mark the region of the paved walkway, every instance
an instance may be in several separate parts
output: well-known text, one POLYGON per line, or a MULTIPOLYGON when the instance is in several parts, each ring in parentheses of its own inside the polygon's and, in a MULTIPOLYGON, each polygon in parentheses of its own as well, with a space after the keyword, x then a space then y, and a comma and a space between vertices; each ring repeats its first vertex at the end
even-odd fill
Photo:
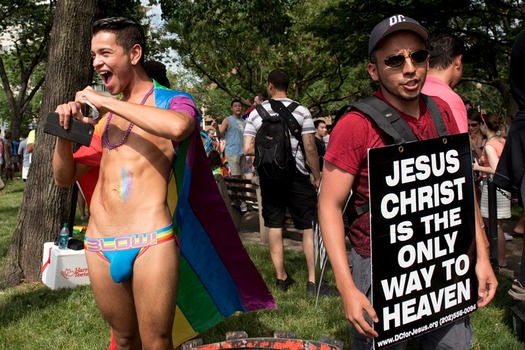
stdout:
MULTIPOLYGON (((261 243, 259 229, 259 220, 257 211, 250 211, 245 214, 241 221, 239 229, 239 234, 243 242, 257 243, 261 243)), ((283 237, 284 237, 284 243, 285 249, 296 251, 302 251, 302 234, 298 231, 292 228, 285 230, 283 237)))
MULTIPOLYGON (((507 241, 507 247, 506 245, 507 255, 508 269, 504 269, 500 270, 500 273, 513 278, 518 274, 520 266, 523 241, 523 236, 514 234, 513 230, 517 221, 505 220, 503 224, 504 231, 514 236, 513 241, 507 241)), ((257 211, 251 211, 244 216, 241 222, 239 233, 243 242, 260 243, 258 215, 257 211)), ((301 233, 294 229, 287 229, 284 233, 284 244, 286 249, 297 251, 302 251, 302 237, 301 233)))

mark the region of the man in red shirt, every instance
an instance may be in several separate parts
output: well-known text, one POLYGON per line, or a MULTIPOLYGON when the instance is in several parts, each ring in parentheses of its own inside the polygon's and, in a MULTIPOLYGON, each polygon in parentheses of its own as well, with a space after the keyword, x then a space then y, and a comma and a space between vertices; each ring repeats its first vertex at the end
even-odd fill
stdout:
MULTIPOLYGON (((342 300, 346 317, 353 325, 353 349, 373 349, 372 338, 378 335, 367 319, 378 323, 378 317, 370 302, 370 219, 368 213, 363 214, 350 224, 349 237, 352 244, 352 250, 347 260, 343 220, 341 212, 351 190, 350 208, 356 208, 366 203, 369 197, 367 155, 367 149, 381 147, 389 143, 386 134, 368 117, 354 109, 341 118, 332 132, 329 145, 324 159, 323 182, 319 198, 319 220, 324 241, 342 300)), ((430 113, 420 94, 427 75, 429 54, 424 45, 429 33, 416 20, 400 15, 395 15, 379 23, 373 30, 370 37, 368 73, 379 85, 379 90, 374 94, 396 110, 420 141, 439 136, 430 113)), ((453 348, 466 349, 470 347, 473 335, 468 316, 451 324, 425 334, 421 338, 421 348, 453 348)), ((494 296, 497 282, 489 261, 486 238, 478 217, 476 217, 477 275, 479 284, 478 293, 478 307, 488 304, 494 296)), ((435 98, 448 133, 455 134, 459 132, 450 107, 441 99, 435 98)), ((401 349, 404 344, 397 344, 401 349)))

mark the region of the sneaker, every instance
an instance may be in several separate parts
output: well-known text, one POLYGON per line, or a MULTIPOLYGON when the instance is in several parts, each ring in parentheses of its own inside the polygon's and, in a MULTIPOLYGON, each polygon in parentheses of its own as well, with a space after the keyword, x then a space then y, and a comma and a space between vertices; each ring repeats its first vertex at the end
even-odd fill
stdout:
POLYGON ((508 293, 514 300, 521 301, 525 301, 525 289, 521 283, 516 279, 515 279, 512 284, 511 288, 508 292, 508 293))
POLYGON ((505 232, 504 231, 504 236, 506 241, 511 241, 513 240, 513 236, 505 232))
POLYGON ((275 284, 277 288, 284 292, 286 292, 289 288, 291 286, 296 282, 291 276, 291 275, 287 273, 287 278, 284 280, 276 279, 276 283, 275 284))
MULTIPOLYGON (((321 283, 320 291, 319 292, 319 296, 339 296, 339 294, 338 290, 327 282, 328 281, 323 280, 321 283)), ((308 281, 307 284, 306 292, 307 296, 314 297, 316 296, 317 288, 316 284, 313 282, 308 281)))
POLYGON ((248 211, 248 207, 246 202, 241 202, 240 206, 239 208, 241 212, 246 212, 248 211))

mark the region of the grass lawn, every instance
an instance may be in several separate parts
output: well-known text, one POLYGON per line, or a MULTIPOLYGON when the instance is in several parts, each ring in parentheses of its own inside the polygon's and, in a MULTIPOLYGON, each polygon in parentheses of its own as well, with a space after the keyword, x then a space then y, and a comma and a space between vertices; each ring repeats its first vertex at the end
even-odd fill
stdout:
MULTIPOLYGON (((0 291, 0 349, 18 350, 51 349, 107 349, 109 337, 109 327, 102 319, 94 301, 89 286, 54 291, 50 290, 41 283, 31 283, 0 291)), ((267 246, 248 243, 246 247, 250 255, 274 294, 278 306, 277 310, 262 311, 234 316, 212 329, 200 335, 206 344, 223 340, 226 332, 244 330, 251 337, 271 337, 276 330, 294 331, 301 339, 319 340, 325 336, 343 341, 346 349, 350 346, 349 325, 342 313, 340 298, 323 298, 316 307, 313 299, 305 297, 306 270, 302 253, 286 252, 287 268, 298 282, 286 293, 277 292, 273 287, 274 273, 267 246)), ((475 334, 475 341, 473 349, 525 349, 525 345, 513 335, 509 310, 512 301, 506 294, 511 282, 509 278, 501 276, 499 289, 495 300, 487 307, 472 314, 472 321, 475 334)), ((3 263, 15 224, 19 205, 22 199, 23 183, 19 181, 7 184, 0 198, 0 269, 3 263)), ((333 276, 329 272, 328 279, 333 281, 333 276)))

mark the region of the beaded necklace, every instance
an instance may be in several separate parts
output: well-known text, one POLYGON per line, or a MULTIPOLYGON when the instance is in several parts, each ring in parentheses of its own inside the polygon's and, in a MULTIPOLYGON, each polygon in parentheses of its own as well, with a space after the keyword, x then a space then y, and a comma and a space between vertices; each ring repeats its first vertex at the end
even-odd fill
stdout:
MULTIPOLYGON (((120 147, 125 141, 129 135, 134 125, 131 121, 123 137, 117 142, 113 144, 109 141, 108 133, 109 127, 113 114, 111 111, 109 114, 104 128, 103 137, 104 142, 108 150, 108 154, 111 149, 117 148, 120 147)), ((147 100, 154 90, 154 86, 152 86, 152 87, 147 93, 142 100, 140 104, 143 105, 147 100)))

